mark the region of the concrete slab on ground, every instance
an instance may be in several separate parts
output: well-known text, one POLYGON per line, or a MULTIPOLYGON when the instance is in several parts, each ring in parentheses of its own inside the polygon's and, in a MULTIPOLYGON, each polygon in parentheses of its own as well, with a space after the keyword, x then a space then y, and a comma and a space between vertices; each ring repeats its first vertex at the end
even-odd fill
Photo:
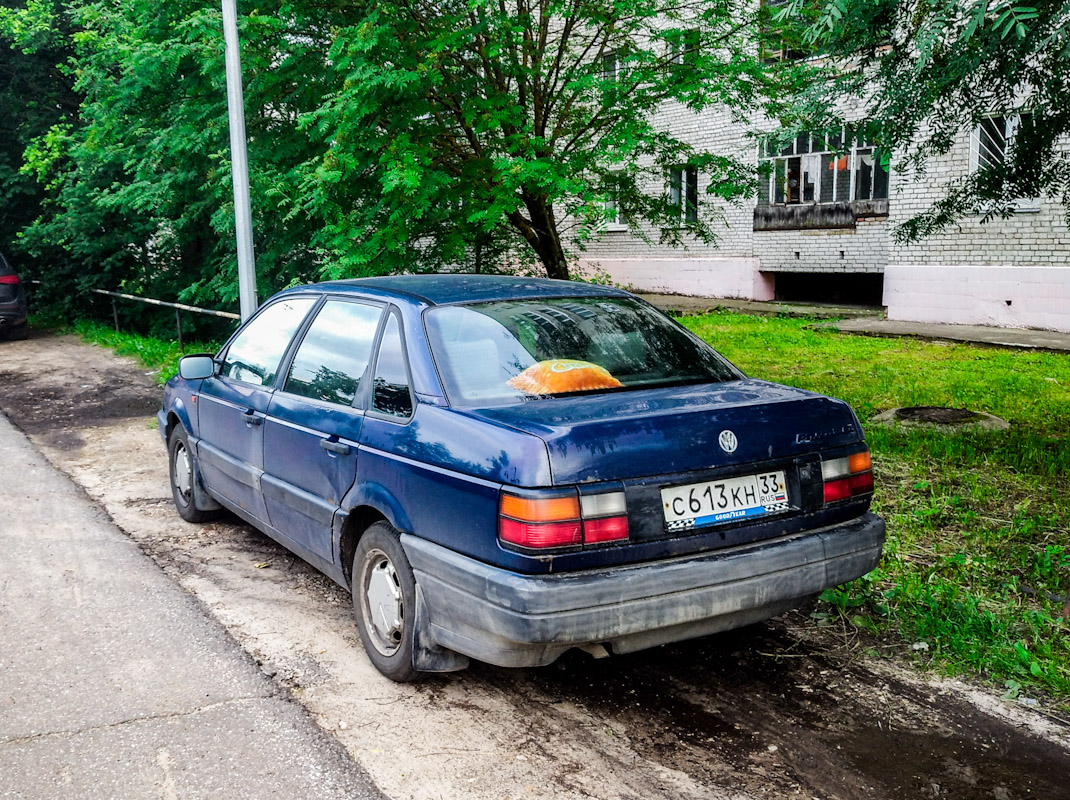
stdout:
POLYGON ((1029 349, 1040 349, 1061 352, 1070 352, 1070 334, 1057 331, 979 326, 909 322, 867 318, 856 318, 827 323, 822 327, 833 328, 843 333, 855 333, 882 336, 901 336, 1029 349))
POLYGON ((127 797, 382 798, 367 775, 334 739, 323 732, 302 708, 282 692, 195 599, 176 585, 67 478, 55 470, 6 418, 0 414, 0 454, 4 485, 0 504, 0 690, 0 798, 42 799, 127 797))
POLYGON ((640 297, 664 311, 681 314, 700 314, 715 310, 728 310, 751 314, 792 316, 825 319, 833 318, 878 317, 884 312, 881 308, 861 306, 844 306, 825 304, 792 303, 773 301, 757 301, 727 298, 713 298, 666 294, 644 293, 635 293, 640 297))

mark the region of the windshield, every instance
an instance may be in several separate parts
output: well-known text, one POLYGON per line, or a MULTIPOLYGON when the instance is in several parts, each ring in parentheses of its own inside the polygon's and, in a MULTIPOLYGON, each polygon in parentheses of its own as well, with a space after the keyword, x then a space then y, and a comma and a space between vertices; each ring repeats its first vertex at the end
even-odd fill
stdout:
POLYGON ((520 399, 589 391, 612 391, 739 379, 740 374, 713 350, 661 314, 633 298, 562 298, 507 301, 431 308, 425 320, 434 357, 451 403, 458 405, 493 405, 520 399))

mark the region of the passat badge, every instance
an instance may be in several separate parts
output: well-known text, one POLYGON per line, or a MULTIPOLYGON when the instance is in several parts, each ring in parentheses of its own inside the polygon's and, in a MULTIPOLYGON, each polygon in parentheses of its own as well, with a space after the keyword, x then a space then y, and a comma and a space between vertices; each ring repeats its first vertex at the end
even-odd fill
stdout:
POLYGON ((738 443, 736 435, 731 430, 724 430, 719 434, 718 441, 722 450, 727 453, 733 453, 737 449, 738 443))

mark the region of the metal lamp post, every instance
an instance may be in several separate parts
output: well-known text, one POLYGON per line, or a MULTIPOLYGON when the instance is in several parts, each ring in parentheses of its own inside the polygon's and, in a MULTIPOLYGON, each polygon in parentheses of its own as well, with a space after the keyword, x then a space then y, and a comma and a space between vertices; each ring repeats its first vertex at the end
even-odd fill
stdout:
POLYGON ((238 37, 236 0, 222 0, 229 121, 234 199, 240 306, 241 320, 246 320, 257 309, 256 279, 251 217, 250 194, 243 95, 238 37))

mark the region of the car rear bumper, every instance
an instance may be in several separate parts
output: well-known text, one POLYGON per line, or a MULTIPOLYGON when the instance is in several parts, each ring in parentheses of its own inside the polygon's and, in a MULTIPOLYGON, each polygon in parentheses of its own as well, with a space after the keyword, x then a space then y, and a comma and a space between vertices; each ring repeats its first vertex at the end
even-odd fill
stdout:
POLYGON ((0 330, 20 326, 27 322, 28 314, 26 305, 10 304, 0 304, 0 330))
POLYGON ((613 652, 623 653, 734 628, 772 617, 829 588, 865 574, 879 564, 886 526, 878 516, 868 513, 850 522, 777 539, 685 557, 571 574, 527 576, 492 567, 410 534, 401 540, 412 565, 420 592, 417 632, 421 642, 502 666, 536 666, 551 663, 563 652, 574 647, 608 646, 613 652))

